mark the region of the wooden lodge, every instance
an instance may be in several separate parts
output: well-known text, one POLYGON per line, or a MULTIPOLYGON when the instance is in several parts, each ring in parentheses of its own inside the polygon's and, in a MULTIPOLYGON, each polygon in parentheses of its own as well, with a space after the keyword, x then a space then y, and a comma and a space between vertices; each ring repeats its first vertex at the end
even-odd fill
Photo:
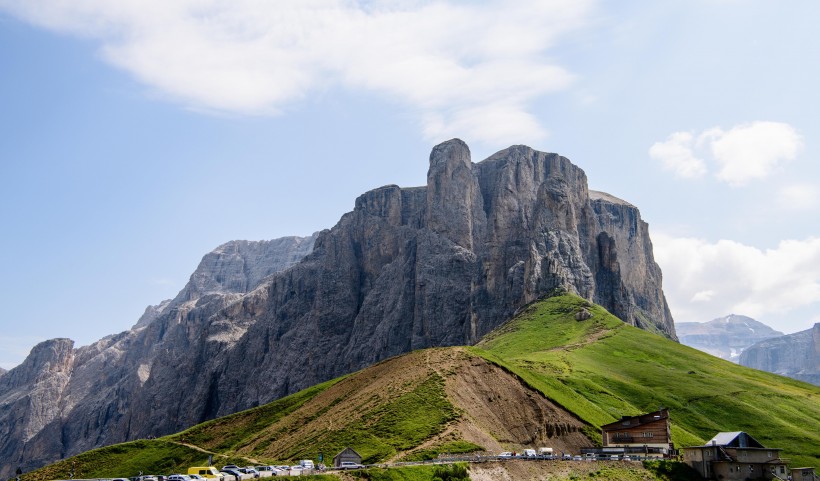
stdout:
POLYGON ((668 409, 661 410, 636 416, 624 416, 618 421, 602 426, 602 443, 604 452, 617 451, 626 454, 635 454, 644 457, 668 457, 674 454, 674 446, 671 439, 671 430, 668 409))

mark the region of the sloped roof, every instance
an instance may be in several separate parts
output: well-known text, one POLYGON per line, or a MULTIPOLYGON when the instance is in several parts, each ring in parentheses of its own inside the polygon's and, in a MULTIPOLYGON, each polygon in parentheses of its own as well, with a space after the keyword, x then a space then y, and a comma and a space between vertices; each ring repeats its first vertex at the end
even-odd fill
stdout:
POLYGON ((744 448, 748 447, 753 448, 764 448, 764 446, 747 433, 743 432, 720 432, 706 443, 707 446, 712 445, 734 447, 740 447, 744 448))
POLYGON ((353 449, 349 447, 346 447, 346 448, 337 454, 334 458, 335 459, 344 454, 345 454, 351 455, 350 454, 357 456, 360 460, 362 456, 353 449))
POLYGON ((636 416, 624 416, 619 420, 612 423, 601 426, 601 430, 608 431, 626 428, 631 428, 656 421, 668 419, 668 410, 662 408, 661 410, 636 416))

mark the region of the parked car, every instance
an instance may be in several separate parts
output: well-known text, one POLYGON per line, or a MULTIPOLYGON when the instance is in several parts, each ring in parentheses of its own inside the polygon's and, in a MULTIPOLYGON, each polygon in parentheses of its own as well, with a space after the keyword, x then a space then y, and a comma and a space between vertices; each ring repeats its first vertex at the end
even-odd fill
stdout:
POLYGON ((580 455, 576 455, 571 458, 575 461, 582 461, 583 459, 584 458, 580 455))
MULTIPOLYGON (((221 472, 228 476, 232 476, 234 481, 241 481, 254 478, 252 477, 254 476, 246 474, 242 472, 237 469, 232 469, 223 469, 221 472)), ((228 479, 224 481, 229 481, 228 479)))
POLYGON ((365 467, 363 465, 348 461, 342 461, 339 467, 341 469, 361 469, 365 467))
POLYGON ((189 476, 181 474, 173 474, 168 476, 167 477, 167 481, 191 481, 191 479, 189 476))
POLYGON ((256 466, 255 468, 259 473, 261 477, 269 477, 277 475, 280 470, 272 466, 256 466))
POLYGON ((512 452, 502 452, 496 457, 500 458, 504 458, 506 459, 514 457, 512 452))
POLYGON ((252 467, 242 467, 244 468, 239 468, 238 470, 243 473, 249 475, 253 478, 256 479, 260 478, 260 474, 257 470, 252 467))
POLYGON ((223 466, 222 470, 226 470, 231 469, 235 470, 239 468, 237 465, 233 464, 231 464, 223 466))
POLYGON ((189 467, 187 474, 190 476, 196 475, 203 478, 206 478, 210 481, 214 481, 221 480, 224 476, 215 467, 211 466, 196 466, 194 467, 189 467))

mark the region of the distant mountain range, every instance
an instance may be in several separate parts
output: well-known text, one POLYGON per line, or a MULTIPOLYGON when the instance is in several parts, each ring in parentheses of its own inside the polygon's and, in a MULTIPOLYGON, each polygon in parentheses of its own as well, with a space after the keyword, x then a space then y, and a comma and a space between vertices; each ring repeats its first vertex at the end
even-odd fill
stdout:
POLYGON ((676 329, 680 343, 700 350, 721 358, 749 367, 820 385, 820 322, 811 329, 787 335, 749 317, 733 314, 704 323, 693 322, 675 323, 676 329))
POLYGON ((601 305, 627 323, 675 340, 674 324, 661 288, 661 272, 654 259, 647 226, 636 207, 609 194, 589 190, 585 173, 566 158, 520 146, 509 147, 474 165, 467 144, 454 138, 431 149, 426 186, 406 188, 390 185, 364 193, 334 227, 307 238, 288 238, 262 242, 233 241, 206 256, 178 297, 149 308, 132 329, 77 349, 69 339, 49 340, 35 347, 23 364, 0 376, 0 477, 8 477, 19 464, 29 468, 100 446, 175 432, 203 421, 263 404, 400 354, 428 347, 473 344, 528 304, 555 290, 573 293, 601 305))
POLYGON ((739 363, 745 366, 779 374, 814 384, 820 386, 820 323, 816 323, 811 329, 758 342, 743 351, 740 356, 739 363))
POLYGON ((712 320, 708 322, 681 322, 675 323, 679 341, 683 344, 700 350, 721 358, 737 363, 741 352, 757 342, 784 335, 783 333, 751 318, 743 315, 730 314, 730 315, 712 320))

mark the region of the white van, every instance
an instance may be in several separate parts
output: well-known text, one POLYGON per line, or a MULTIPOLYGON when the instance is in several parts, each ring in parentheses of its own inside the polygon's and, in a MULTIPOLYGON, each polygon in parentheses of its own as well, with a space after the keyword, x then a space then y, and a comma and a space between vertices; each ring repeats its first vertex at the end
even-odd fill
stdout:
POLYGON ((536 457, 537 455, 536 451, 533 449, 527 449, 523 450, 523 456, 526 457, 536 457))

